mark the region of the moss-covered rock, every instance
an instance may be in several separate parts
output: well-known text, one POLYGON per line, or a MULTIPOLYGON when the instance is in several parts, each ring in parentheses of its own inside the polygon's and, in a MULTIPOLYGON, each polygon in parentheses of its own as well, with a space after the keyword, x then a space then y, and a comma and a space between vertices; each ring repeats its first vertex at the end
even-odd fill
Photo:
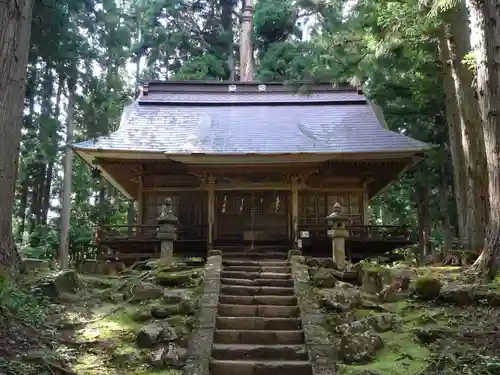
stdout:
POLYGON ((378 350, 380 350, 384 345, 382 339, 378 334, 369 331, 361 333, 344 335, 340 343, 340 353, 341 359, 347 363, 366 363, 374 359, 378 350))
POLYGON ((161 323, 151 323, 141 327, 137 334, 136 341, 138 346, 142 348, 150 348, 154 346, 159 343, 167 343, 176 340, 178 336, 174 329, 170 325, 165 322, 161 323))
POLYGON ((321 258, 320 261, 320 266, 324 268, 333 269, 337 269, 337 265, 333 259, 331 258, 321 258))
POLYGON ((312 281, 315 286, 322 288, 332 288, 336 285, 337 281, 336 277, 333 275, 332 270, 326 269, 318 269, 312 276, 312 281))
POLYGON ((419 298, 425 300, 431 300, 435 299, 439 296, 441 289, 441 283, 439 279, 432 277, 428 276, 424 276, 417 279, 415 283, 414 290, 415 295, 419 298))
POLYGON ((127 286, 124 289, 124 294, 126 299, 131 299, 132 297, 135 301, 140 302, 150 300, 157 299, 163 296, 164 292, 163 288, 157 286, 153 284, 144 282, 139 282, 141 283, 134 284, 133 283, 131 287, 127 286))
POLYGON ((181 301, 188 300, 187 296, 180 292, 176 292, 168 291, 169 290, 165 291, 162 300, 162 302, 166 304, 177 304, 181 302, 181 301))
POLYGON ((21 262, 20 267, 20 271, 23 273, 29 273, 33 271, 46 271, 50 270, 50 265, 48 261, 46 260, 28 258, 24 258, 21 262))
POLYGON ((329 291, 323 293, 319 299, 319 304, 328 311, 341 312, 345 312, 361 306, 362 302, 361 293, 359 289, 347 283, 339 282, 336 288, 328 290, 329 291))
POLYGON ((180 312, 179 305, 168 305, 156 304, 151 307, 151 311, 150 312, 152 317, 159 319, 164 319, 172 315, 179 314, 180 312))
POLYGON ((380 292, 384 288, 383 275, 384 271, 380 269, 374 268, 365 269, 362 275, 362 285, 361 290, 366 293, 372 294, 376 294, 380 292))
POLYGON ((317 268, 320 267, 320 262, 318 258, 311 257, 307 257, 306 260, 306 265, 309 267, 317 268))
POLYGON ((58 273, 45 277, 36 284, 35 289, 41 292, 41 294, 47 297, 51 298, 55 298, 59 297, 64 294, 69 294, 77 292, 80 285, 79 279, 76 271, 72 270, 62 271, 58 273))
POLYGON ((163 271, 161 272, 155 272, 154 276, 156 284, 163 286, 170 287, 189 287, 199 285, 201 273, 199 270, 189 270, 191 271, 174 272, 172 273, 163 271))
POLYGON ((140 308, 131 312, 130 315, 131 318, 134 322, 141 323, 148 321, 151 317, 150 311, 140 308))
POLYGON ((368 331, 383 332, 387 332, 391 330, 396 326, 397 321, 395 315, 391 314, 379 314, 370 316, 357 320, 353 322, 343 324, 336 327, 336 331, 344 335, 362 333, 368 331))

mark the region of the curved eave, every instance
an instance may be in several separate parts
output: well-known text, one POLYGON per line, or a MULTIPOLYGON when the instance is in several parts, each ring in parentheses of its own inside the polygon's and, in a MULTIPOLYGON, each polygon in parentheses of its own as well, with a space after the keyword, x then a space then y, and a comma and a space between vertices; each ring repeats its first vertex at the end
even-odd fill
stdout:
MULTIPOLYGON (((90 168, 97 168, 100 172, 104 179, 124 195, 126 198, 131 200, 135 198, 117 181, 100 165, 95 163, 96 155, 95 153, 90 153, 83 149, 78 149, 71 146, 74 152, 79 156, 88 164, 90 168)), ((98 152, 102 155, 104 153, 98 152)))

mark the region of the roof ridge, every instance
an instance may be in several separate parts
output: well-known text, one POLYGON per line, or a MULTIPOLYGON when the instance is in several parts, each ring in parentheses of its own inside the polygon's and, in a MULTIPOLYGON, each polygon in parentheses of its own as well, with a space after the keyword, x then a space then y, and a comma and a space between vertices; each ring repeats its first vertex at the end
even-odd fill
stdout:
POLYGON ((289 83, 285 82, 262 82, 254 81, 250 82, 234 81, 198 81, 194 80, 188 81, 178 81, 172 80, 170 81, 151 81, 143 85, 143 91, 146 95, 150 92, 177 92, 206 93, 213 92, 217 93, 226 92, 252 92, 256 93, 269 92, 294 93, 306 91, 313 92, 355 92, 362 93, 361 88, 348 85, 337 85, 330 82, 312 82, 302 81, 289 83))

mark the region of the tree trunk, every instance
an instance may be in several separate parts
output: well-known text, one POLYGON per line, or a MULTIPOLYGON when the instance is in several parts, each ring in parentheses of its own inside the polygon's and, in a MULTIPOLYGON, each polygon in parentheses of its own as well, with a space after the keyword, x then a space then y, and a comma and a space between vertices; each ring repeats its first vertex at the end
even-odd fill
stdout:
POLYGON ((429 205, 429 191, 425 183, 419 182, 416 188, 418 218, 419 228, 419 242, 421 261, 423 261, 427 255, 431 253, 430 243, 431 223, 429 205))
MULTIPOLYGON (((20 161, 19 176, 21 189, 19 193, 20 197, 20 203, 17 216, 18 224, 16 240, 21 246, 24 239, 24 235, 26 224, 26 211, 28 207, 29 181, 29 165, 25 162, 28 152, 24 149, 20 154, 20 161)), ((28 103, 28 115, 25 124, 29 135, 33 131, 35 110, 35 99, 36 89, 35 85, 36 75, 36 70, 31 64, 30 69, 30 73, 27 80, 26 95, 28 103)))
POLYGON ((468 241, 463 243, 465 249, 480 253, 484 243, 485 230, 489 217, 488 180, 486 164, 486 158, 482 125, 482 121, 473 84, 473 74, 463 62, 470 49, 468 26, 468 14, 465 0, 460 0, 457 4, 445 17, 449 23, 444 26, 450 58, 452 75, 454 83, 460 122, 462 144, 464 153, 465 169, 467 184, 467 204, 466 213, 467 219, 468 241))
MULTIPOLYGON (((442 177, 439 186, 439 198, 440 204, 441 218, 442 230, 444 235, 443 242, 443 251, 444 257, 445 259, 452 247, 453 237, 448 205, 449 201, 449 189, 448 180, 443 176, 447 176, 447 173, 444 162, 442 165, 441 173, 442 177)), ((446 160, 447 155, 444 151, 442 160, 446 160)))
MULTIPOLYGON (((54 171, 57 154, 57 144, 54 144, 48 155, 49 159, 46 176, 44 188, 43 202, 42 207, 42 224, 47 225, 48 213, 51 208, 52 188, 52 184, 54 176, 54 171)), ((62 91, 64 83, 63 79, 60 76, 56 96, 55 110, 53 116, 55 124, 59 124, 59 120, 61 99, 62 91)), ((51 134, 48 136, 51 141, 57 137, 57 127, 51 129, 51 134)), ((51 147, 53 142, 49 141, 51 145, 51 147)))
POLYGON ((36 226, 41 224, 42 218, 42 209, 43 195, 45 183, 46 173, 46 167, 44 164, 36 163, 35 166, 36 170, 35 175, 35 179, 32 191, 31 211, 31 215, 29 231, 31 233, 33 232, 36 226))
POLYGON ((35 180, 35 185, 33 190, 32 207, 32 214, 34 218, 34 222, 31 227, 31 231, 38 225, 44 224, 44 208, 46 187, 47 175, 50 167, 48 158, 49 150, 48 144, 49 140, 50 122, 52 115, 53 78, 52 73, 52 63, 48 61, 45 65, 42 86, 41 114, 38 123, 38 139, 40 144, 36 154, 37 159, 35 164, 37 170, 35 180))
POLYGON ((474 51, 476 59, 478 99, 483 119, 483 127, 488 169, 490 208, 490 221, 487 231, 483 251, 475 263, 471 266, 470 271, 491 278, 496 277, 500 268, 500 55, 499 51, 500 41, 500 0, 471 0, 471 11, 472 31, 476 40, 474 51))
POLYGON ((234 37, 233 28, 233 12, 234 0, 225 0, 221 2, 222 6, 222 12, 221 21, 225 36, 227 45, 227 57, 226 61, 228 73, 227 80, 234 81, 235 77, 234 56, 233 41, 234 37))
POLYGON ((240 81, 250 82, 253 81, 253 59, 252 36, 252 22, 253 4, 253 0, 245 0, 243 6, 240 37, 240 81))
POLYGON ((23 165, 20 175, 21 184, 20 195, 20 203, 18 213, 17 215, 19 223, 18 222, 17 234, 16 239, 19 244, 22 244, 24 235, 26 218, 26 214, 28 194, 28 182, 26 170, 26 166, 23 165))
POLYGON ((72 149, 68 146, 71 144, 73 137, 73 115, 75 103, 75 87, 74 83, 70 82, 68 84, 68 102, 67 117, 66 152, 64 158, 64 175, 62 193, 61 225, 60 236, 60 242, 58 258, 59 264, 62 269, 66 269, 69 268, 69 235, 70 223, 71 201, 72 179, 73 155, 72 149))
POLYGON ((107 222, 107 213, 106 192, 106 183, 103 177, 101 175, 100 180, 99 196, 98 200, 99 220, 99 225, 105 225, 107 222))
POLYGON ((32 0, 0 1, 0 133, 2 137, 2 147, 0 147, 0 213, 0 265, 8 268, 16 265, 19 260, 19 256, 12 241, 12 214, 14 194, 14 181, 17 171, 17 164, 20 146, 25 89, 26 68, 30 42, 30 37, 32 6, 32 0))
POLYGON ((453 170, 455 197, 457 210, 458 232, 462 243, 469 243, 469 235, 467 217, 467 180, 465 168, 465 160, 462 142, 462 137, 461 124, 458 115, 458 108, 456 98, 454 81, 452 75, 449 51, 444 28, 439 32, 439 49, 441 65, 443 85, 445 96, 445 111, 448 128, 449 141, 453 170))
POLYGON ((43 200, 41 210, 41 222, 44 226, 47 224, 48 215, 51 205, 51 194, 52 182, 54 171, 54 162, 50 161, 47 167, 45 182, 43 189, 43 200))

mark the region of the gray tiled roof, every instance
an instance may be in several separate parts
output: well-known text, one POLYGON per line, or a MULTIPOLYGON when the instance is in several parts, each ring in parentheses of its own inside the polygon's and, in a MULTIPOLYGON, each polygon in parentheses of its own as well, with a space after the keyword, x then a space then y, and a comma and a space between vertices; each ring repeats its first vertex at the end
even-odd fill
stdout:
POLYGON ((342 102, 350 101, 355 102, 364 102, 366 99, 355 91, 339 91, 335 92, 322 92, 306 94, 282 93, 277 92, 261 93, 225 93, 215 92, 199 94, 200 93, 184 93, 160 92, 141 97, 139 102, 152 103, 202 103, 206 104, 213 103, 222 103, 226 104, 242 103, 298 103, 302 104, 313 103, 342 102))
POLYGON ((358 153, 404 151, 418 151, 428 148, 427 144, 388 130, 381 125, 373 109, 365 99, 354 91, 333 91, 307 95, 300 95, 289 93, 255 93, 243 95, 227 93, 210 93, 206 94, 155 92, 142 96, 125 110, 119 130, 106 136, 72 145, 77 149, 128 150, 164 152, 174 154, 205 153, 210 154, 279 153, 358 153), (272 105, 265 103, 282 103, 272 105))

